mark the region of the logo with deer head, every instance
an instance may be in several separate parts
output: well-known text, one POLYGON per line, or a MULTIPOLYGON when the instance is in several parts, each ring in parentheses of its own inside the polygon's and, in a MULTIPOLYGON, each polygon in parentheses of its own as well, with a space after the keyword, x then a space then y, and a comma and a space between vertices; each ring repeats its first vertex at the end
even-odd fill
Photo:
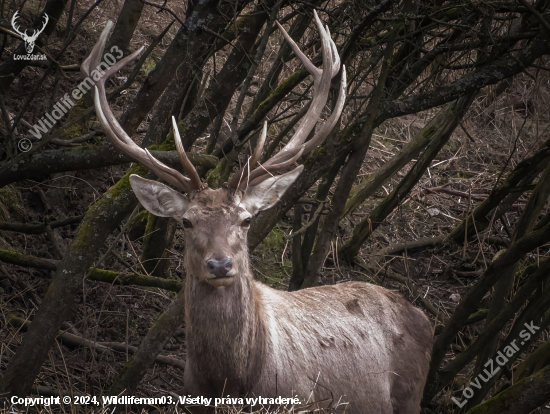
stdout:
POLYGON ((32 54, 35 44, 35 42, 38 37, 44 30, 49 20, 48 14, 44 13, 44 22, 42 28, 38 29, 39 30, 34 30, 32 35, 27 35, 27 30, 23 31, 25 32, 20 31, 19 27, 16 23, 18 16, 18 11, 16 11, 12 19, 11 23, 13 28, 15 32, 22 36, 25 43, 25 47, 28 54, 32 54))

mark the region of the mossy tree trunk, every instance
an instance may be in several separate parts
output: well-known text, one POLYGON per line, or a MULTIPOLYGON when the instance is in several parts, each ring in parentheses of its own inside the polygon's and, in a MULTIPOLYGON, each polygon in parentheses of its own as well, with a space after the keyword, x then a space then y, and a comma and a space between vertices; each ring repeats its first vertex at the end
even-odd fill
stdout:
POLYGON ((129 184, 129 177, 131 173, 143 174, 147 172, 143 167, 136 165, 115 185, 108 190, 87 212, 55 273, 54 277, 33 320, 31 327, 24 337, 20 346, 4 372, 0 385, 0 392, 10 395, 25 396, 29 393, 35 378, 53 343, 61 326, 73 305, 77 294, 81 291, 84 277, 98 255, 99 249, 103 247, 108 236, 118 227, 120 223, 137 206, 137 200, 129 184))
MULTIPOLYGON (((181 283, 172 279, 168 280, 156 277, 135 273, 121 273, 113 271, 96 268, 89 275, 89 280, 118 285, 134 285, 141 286, 156 287, 176 293, 182 289, 181 283)), ((56 270, 61 262, 56 260, 44 259, 7 250, 0 250, 0 261, 2 262, 30 268, 49 270, 56 270)))
POLYGON ((356 144, 343 168, 331 202, 331 209, 326 218, 308 263, 302 288, 313 287, 318 283, 320 272, 336 232, 339 221, 354 181, 358 174, 368 150, 374 128, 376 110, 384 95, 384 90, 393 52, 394 42, 399 29, 394 29, 386 48, 377 84, 371 95, 369 103, 366 110, 367 116, 357 139, 356 144))
POLYGON ((511 387, 485 402, 469 410, 466 414, 507 414, 528 413, 542 406, 550 401, 550 366, 547 366, 535 374, 520 381, 511 387))
POLYGON ((145 3, 140 0, 125 0, 121 11, 117 18, 116 24, 110 37, 105 50, 109 50, 114 46, 118 47, 126 56, 128 53, 128 46, 136 28, 142 12, 145 3))
POLYGON ((171 218, 159 217, 149 213, 143 241, 142 249, 141 262, 145 270, 150 274, 157 277, 168 278, 170 266, 170 255, 169 249, 173 246, 174 238, 177 227, 177 221, 171 218))

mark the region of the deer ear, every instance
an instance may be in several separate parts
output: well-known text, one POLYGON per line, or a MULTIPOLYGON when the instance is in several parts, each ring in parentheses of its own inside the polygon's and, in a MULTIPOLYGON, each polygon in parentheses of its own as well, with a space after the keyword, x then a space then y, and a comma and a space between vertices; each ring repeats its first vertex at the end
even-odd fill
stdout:
POLYGON ((132 173, 129 179, 132 188, 139 201, 145 209, 156 216, 165 217, 171 217, 179 220, 187 210, 189 202, 188 198, 184 195, 159 182, 146 179, 132 173))
POLYGON ((285 174, 267 179, 259 184, 248 188, 241 202, 241 203, 251 214, 255 214, 260 211, 268 209, 278 202, 279 200, 287 190, 299 176, 303 169, 303 165, 300 166, 285 174))

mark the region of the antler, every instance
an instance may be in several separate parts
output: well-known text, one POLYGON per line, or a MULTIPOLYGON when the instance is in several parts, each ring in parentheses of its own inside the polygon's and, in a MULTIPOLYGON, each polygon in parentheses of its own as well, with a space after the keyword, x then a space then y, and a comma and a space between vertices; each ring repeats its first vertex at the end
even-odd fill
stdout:
MULTIPOLYGON (((95 86, 94 102, 98 118, 106 135, 115 148, 150 169, 160 178, 184 192, 189 192, 200 189, 201 185, 200 179, 194 167, 190 162, 184 150, 176 123, 173 117, 174 138, 179 156, 185 171, 191 178, 186 177, 176 170, 169 167, 154 158, 147 149, 142 149, 129 137, 117 121, 108 104, 106 95, 105 84, 109 77, 137 58, 143 49, 143 47, 116 63, 107 70, 95 86)), ((101 60, 109 32, 113 23, 109 21, 89 56, 81 65, 81 71, 84 76, 88 77, 93 70, 97 68, 101 60)))
POLYGON ((11 22, 13 28, 15 32, 22 36, 22 37, 26 37, 26 30, 25 32, 21 32, 19 29, 19 26, 16 26, 16 21, 18 17, 18 11, 16 11, 13 16, 11 22))
POLYGON ((242 188, 245 184, 253 186, 258 184, 268 178, 274 172, 282 170, 292 164, 301 156, 307 154, 323 142, 335 125, 341 114, 345 102, 346 80, 345 66, 342 67, 340 90, 334 110, 329 118, 311 140, 304 142, 314 128, 327 101, 331 80, 339 72, 340 60, 336 46, 332 40, 328 27, 324 29, 315 9, 314 11, 315 21, 321 36, 323 61, 323 70, 317 68, 303 53, 281 25, 277 22, 278 27, 296 55, 314 79, 314 86, 312 102, 305 116, 300 122, 294 135, 281 151, 263 164, 251 171, 258 160, 265 140, 266 128, 265 123, 261 138, 257 144, 254 154, 240 171, 234 175, 228 185, 234 188, 242 188))
POLYGON ((29 38, 33 41, 35 41, 45 28, 49 20, 49 18, 47 14, 44 14, 45 20, 41 29, 37 30, 34 30, 33 35, 29 38))

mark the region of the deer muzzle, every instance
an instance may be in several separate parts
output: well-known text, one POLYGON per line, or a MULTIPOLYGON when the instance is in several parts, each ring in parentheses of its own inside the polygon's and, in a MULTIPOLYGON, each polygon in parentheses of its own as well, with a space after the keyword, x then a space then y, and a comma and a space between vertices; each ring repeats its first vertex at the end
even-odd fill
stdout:
POLYGON ((210 259, 206 261, 206 266, 208 273, 214 277, 206 279, 206 281, 213 286, 217 287, 228 286, 232 284, 234 275, 230 273, 233 268, 232 263, 230 258, 227 257, 219 260, 215 259, 210 259))

